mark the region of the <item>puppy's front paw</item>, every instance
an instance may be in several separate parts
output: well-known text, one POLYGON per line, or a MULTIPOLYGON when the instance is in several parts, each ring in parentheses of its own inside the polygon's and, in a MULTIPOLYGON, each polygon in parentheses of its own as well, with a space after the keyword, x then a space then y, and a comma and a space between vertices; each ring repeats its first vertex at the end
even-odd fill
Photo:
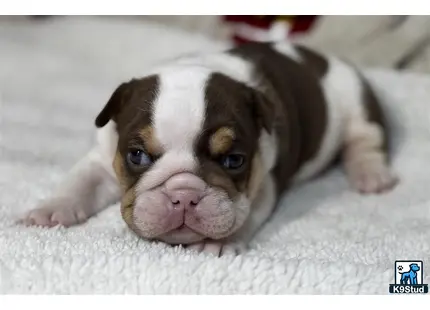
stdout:
POLYGON ((84 206, 80 206, 68 199, 65 198, 61 199, 53 199, 43 203, 42 205, 35 209, 28 212, 18 223, 28 226, 40 226, 51 227, 59 225, 67 227, 85 222, 90 216, 86 211, 84 206))
POLYGON ((247 248, 245 243, 236 241, 227 241, 207 240, 203 240, 203 241, 190 245, 186 248, 198 252, 205 252, 213 255, 218 257, 228 255, 232 255, 236 256, 245 252, 247 248))
POLYGON ((368 194, 385 192, 394 188, 399 181, 398 177, 395 174, 387 165, 378 161, 365 160, 363 161, 351 162, 346 165, 346 170, 349 181, 354 188, 361 193, 368 194))

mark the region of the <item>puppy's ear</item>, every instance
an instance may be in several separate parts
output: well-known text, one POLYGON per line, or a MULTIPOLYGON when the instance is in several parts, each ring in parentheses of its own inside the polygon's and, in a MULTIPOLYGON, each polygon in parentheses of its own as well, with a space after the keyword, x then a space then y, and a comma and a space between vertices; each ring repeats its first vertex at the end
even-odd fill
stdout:
POLYGON ((119 114, 127 100, 130 99, 132 86, 136 82, 132 79, 130 82, 124 83, 117 87, 111 96, 107 103, 102 110, 95 119, 95 123, 96 127, 100 128, 106 125, 111 119, 115 119, 115 117, 119 114))

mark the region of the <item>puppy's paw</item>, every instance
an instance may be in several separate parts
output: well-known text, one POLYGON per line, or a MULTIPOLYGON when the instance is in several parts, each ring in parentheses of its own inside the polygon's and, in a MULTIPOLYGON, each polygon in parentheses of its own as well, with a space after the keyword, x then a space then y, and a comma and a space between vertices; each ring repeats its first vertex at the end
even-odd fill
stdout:
POLYGON ((393 171, 385 164, 379 161, 367 160, 351 162, 346 163, 346 171, 350 184, 358 191, 363 194, 382 193, 393 189, 399 181, 399 179, 393 171))
POLYGON ((231 255, 236 256, 245 252, 247 248, 246 244, 242 242, 232 241, 205 240, 202 241, 191 245, 190 244, 187 248, 194 251, 199 252, 197 253, 203 252, 211 254, 215 256, 219 257, 227 255, 231 255))
POLYGON ((53 199, 43 203, 37 208, 30 211, 21 219, 17 223, 29 226, 38 226, 51 227, 59 225, 66 227, 68 227, 85 222, 89 217, 85 207, 77 205, 66 199, 53 199))

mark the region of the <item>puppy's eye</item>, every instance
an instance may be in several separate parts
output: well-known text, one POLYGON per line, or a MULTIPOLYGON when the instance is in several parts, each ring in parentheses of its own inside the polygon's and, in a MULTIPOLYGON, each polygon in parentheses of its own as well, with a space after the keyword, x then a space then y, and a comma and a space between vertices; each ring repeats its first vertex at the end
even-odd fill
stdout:
POLYGON ((138 149, 133 149, 129 151, 127 155, 127 162, 133 166, 146 166, 151 164, 152 162, 150 156, 143 151, 138 149))
POLYGON ((233 170, 238 169, 243 166, 243 165, 245 162, 245 156, 241 154, 228 154, 230 155, 223 156, 221 159, 221 163, 226 169, 233 170))

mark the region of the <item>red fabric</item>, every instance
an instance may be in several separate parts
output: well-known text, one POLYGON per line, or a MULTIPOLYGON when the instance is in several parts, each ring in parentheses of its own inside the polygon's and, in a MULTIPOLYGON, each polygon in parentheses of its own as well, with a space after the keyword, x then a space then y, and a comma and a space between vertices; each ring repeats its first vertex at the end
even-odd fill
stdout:
POLYGON ((224 20, 229 23, 245 23, 251 26, 264 29, 269 29, 276 16, 265 16, 259 17, 259 16, 237 15, 229 15, 231 16, 226 16, 225 15, 224 20))
MULTIPOLYGON (((223 20, 228 24, 246 24, 253 28, 265 31, 269 31, 274 22, 280 20, 289 24, 290 26, 289 37, 294 35, 311 31, 312 27, 315 23, 318 17, 318 16, 307 15, 289 16, 282 16, 270 15, 264 16, 242 15, 226 15, 228 16, 223 16, 223 20)), ((252 41, 251 38, 244 37, 240 35, 233 30, 231 36, 231 40, 237 45, 252 41)))
POLYGON ((298 16, 292 24, 292 25, 291 33, 300 33, 310 31, 315 22, 316 22, 317 16, 308 16, 302 15, 304 16, 298 16))

